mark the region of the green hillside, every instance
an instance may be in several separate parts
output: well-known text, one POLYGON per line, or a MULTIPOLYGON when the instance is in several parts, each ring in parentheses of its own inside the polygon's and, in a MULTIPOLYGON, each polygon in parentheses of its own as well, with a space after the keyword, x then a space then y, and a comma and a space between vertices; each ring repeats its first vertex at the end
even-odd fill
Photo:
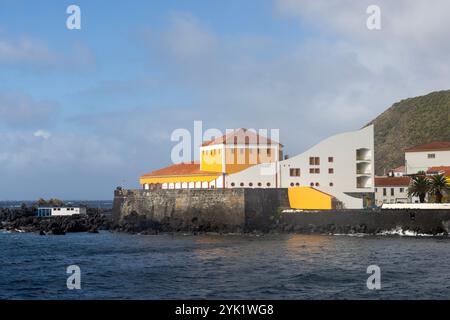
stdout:
POLYGON ((375 136, 375 170, 377 175, 383 175, 384 169, 388 170, 404 164, 404 150, 413 146, 438 140, 443 140, 450 141, 450 90, 430 93, 424 96, 406 99, 396 103, 368 124, 374 124, 375 136))

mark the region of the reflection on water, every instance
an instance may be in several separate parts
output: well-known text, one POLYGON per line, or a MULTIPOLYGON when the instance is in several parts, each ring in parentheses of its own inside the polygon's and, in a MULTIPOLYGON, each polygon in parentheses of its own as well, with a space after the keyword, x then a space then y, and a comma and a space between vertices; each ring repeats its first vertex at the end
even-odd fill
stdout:
POLYGON ((334 247, 335 243, 331 237, 323 235, 306 235, 294 234, 288 236, 285 242, 287 250, 294 252, 292 253, 304 252, 308 255, 317 253, 325 250, 329 250, 330 248, 334 247))
POLYGON ((441 299, 450 297, 450 277, 447 264, 450 260, 449 239, 386 237, 356 237, 309 235, 226 235, 202 235, 198 236, 168 235, 144 236, 103 232, 99 234, 68 234, 64 236, 40 236, 33 234, 0 233, 0 246, 3 252, 0 256, 0 298, 63 299, 107 298, 114 299, 221 299, 226 298, 243 299, 247 298, 262 299, 323 299, 432 298, 441 299), (79 265, 82 272, 82 291, 69 291, 66 287, 66 267, 71 264, 79 265), (380 266, 382 274, 382 291, 371 291, 366 288, 366 267, 373 264, 380 266))

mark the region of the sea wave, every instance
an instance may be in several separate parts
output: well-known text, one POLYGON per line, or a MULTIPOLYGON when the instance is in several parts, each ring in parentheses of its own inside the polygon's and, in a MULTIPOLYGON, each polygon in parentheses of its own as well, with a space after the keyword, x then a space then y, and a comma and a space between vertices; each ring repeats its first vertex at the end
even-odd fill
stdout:
POLYGON ((374 236, 372 235, 381 236, 391 236, 414 237, 448 237, 448 235, 444 233, 433 234, 423 233, 422 233, 407 229, 403 230, 403 229, 399 227, 393 229, 381 231, 375 234, 363 233, 354 233, 344 234, 340 233, 332 234, 334 236, 342 236, 357 237, 374 236))

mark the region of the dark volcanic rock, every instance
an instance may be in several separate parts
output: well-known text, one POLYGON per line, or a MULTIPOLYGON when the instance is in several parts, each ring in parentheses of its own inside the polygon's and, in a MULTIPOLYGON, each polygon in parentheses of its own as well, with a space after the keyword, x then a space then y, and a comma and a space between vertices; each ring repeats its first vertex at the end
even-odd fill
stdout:
POLYGON ((67 232, 88 232, 96 233, 100 230, 109 230, 111 227, 110 215, 107 210, 95 209, 87 208, 87 215, 60 216, 54 217, 35 217, 35 208, 28 208, 23 206, 19 209, 10 209, 0 208, 0 227, 11 231, 22 230, 28 232, 38 232, 42 235, 49 234, 61 235, 67 232))

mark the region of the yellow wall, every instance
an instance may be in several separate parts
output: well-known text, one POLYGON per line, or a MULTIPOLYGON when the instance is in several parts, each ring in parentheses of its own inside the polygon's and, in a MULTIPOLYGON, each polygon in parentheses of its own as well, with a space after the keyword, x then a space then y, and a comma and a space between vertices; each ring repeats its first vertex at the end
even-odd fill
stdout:
POLYGON ((141 185, 145 184, 158 183, 167 183, 188 182, 209 182, 219 177, 220 176, 214 175, 209 175, 205 176, 201 175, 196 175, 192 176, 182 176, 160 177, 141 177, 140 179, 140 183, 141 185))
POLYGON ((294 209, 327 210, 332 209, 332 201, 333 197, 310 187, 294 187, 288 189, 288 192, 290 207, 294 209))
POLYGON ((260 153, 258 153, 257 149, 243 148, 234 148, 231 146, 227 145, 225 149, 225 169, 222 168, 223 153, 221 147, 217 148, 214 153, 210 150, 201 149, 201 171, 218 172, 224 172, 229 174, 238 172, 257 164, 270 162, 274 162, 276 158, 276 149, 271 149, 270 155, 266 154, 266 149, 261 149, 260 153))
POLYGON ((203 171, 214 172, 222 172, 222 159, 223 155, 222 153, 222 149, 221 148, 219 149, 210 150, 201 150, 201 170, 203 171))

